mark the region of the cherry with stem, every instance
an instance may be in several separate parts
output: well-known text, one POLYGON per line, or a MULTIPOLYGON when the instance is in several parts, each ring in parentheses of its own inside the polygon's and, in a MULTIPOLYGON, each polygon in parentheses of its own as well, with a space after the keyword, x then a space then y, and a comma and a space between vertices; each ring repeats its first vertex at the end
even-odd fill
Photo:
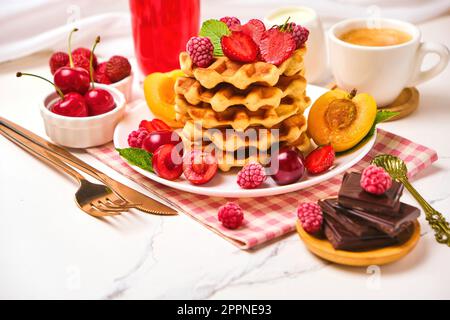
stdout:
POLYGON ((47 82, 53 86, 60 98, 50 107, 50 111, 56 114, 64 116, 73 117, 88 117, 88 109, 83 96, 76 92, 72 92, 65 94, 63 92, 57 85, 49 80, 43 77, 33 74, 29 73, 17 72, 15 77, 29 76, 38 78, 47 82))
POLYGON ((90 78, 92 87, 84 96, 88 109, 90 116, 94 116, 106 113, 115 108, 115 102, 113 96, 106 90, 99 88, 95 88, 94 81, 93 72, 94 74, 93 66, 93 62, 94 52, 97 45, 100 41, 100 36, 97 36, 91 51, 90 58, 90 78))
POLYGON ((74 66, 73 60, 71 52, 71 42, 72 36, 74 32, 79 31, 75 27, 70 33, 68 39, 68 43, 69 67, 62 67, 57 70, 54 75, 54 81, 56 85, 60 88, 63 93, 76 92, 83 95, 89 90, 90 84, 90 76, 88 71, 82 68, 74 66))

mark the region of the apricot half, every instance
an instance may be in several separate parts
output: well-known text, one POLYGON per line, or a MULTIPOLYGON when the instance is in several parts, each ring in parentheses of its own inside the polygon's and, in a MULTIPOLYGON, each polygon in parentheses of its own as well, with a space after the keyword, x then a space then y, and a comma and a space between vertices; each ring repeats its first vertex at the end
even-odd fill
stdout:
POLYGON ((174 87, 176 79, 184 75, 184 73, 180 70, 174 70, 170 72, 164 73, 156 72, 148 75, 145 79, 143 84, 145 97, 147 104, 155 117, 160 118, 172 127, 182 127, 183 124, 175 120, 175 94, 174 87))
POLYGON ((312 106, 308 118, 308 131, 310 136, 317 145, 322 145, 331 144, 336 152, 340 152, 345 151, 353 147, 365 137, 370 130, 375 120, 377 109, 376 103, 373 97, 365 93, 355 95, 356 91, 348 92, 338 89, 334 89, 324 94, 317 99, 312 106))

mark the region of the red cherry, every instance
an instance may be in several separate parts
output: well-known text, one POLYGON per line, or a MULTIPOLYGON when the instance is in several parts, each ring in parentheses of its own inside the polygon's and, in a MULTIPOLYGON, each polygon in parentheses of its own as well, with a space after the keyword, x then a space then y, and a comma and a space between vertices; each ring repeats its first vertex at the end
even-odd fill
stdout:
POLYGON ((286 147, 281 149, 278 154, 277 158, 272 160, 278 162, 278 169, 272 177, 275 182, 279 185, 283 185, 290 184, 296 182, 303 177, 305 170, 303 160, 303 156, 294 148, 290 148, 286 147))
POLYGON ((89 112, 89 116, 94 116, 106 113, 114 109, 115 107, 115 102, 113 96, 106 90, 99 88, 95 88, 88 91, 84 96, 85 101, 89 112))
POLYGON ((76 92, 72 92, 65 95, 64 94, 64 98, 59 99, 50 109, 53 113, 58 114, 63 116, 74 117, 88 117, 88 108, 82 95, 76 92))
POLYGON ((63 93, 75 92, 79 93, 83 95, 87 92, 90 86, 90 75, 88 71, 82 68, 78 67, 74 67, 71 50, 71 40, 72 34, 79 30, 76 28, 69 33, 68 43, 69 67, 63 67, 57 70, 54 75, 54 82, 56 86, 60 88, 63 93))
POLYGON ((55 85, 59 87, 63 93, 76 92, 83 95, 87 92, 90 86, 90 79, 89 72, 82 68, 76 67, 62 67, 57 70, 54 75, 54 81, 55 85))
POLYGON ((176 146, 170 144, 166 144, 159 147, 153 154, 152 162, 153 168, 157 175, 165 179, 170 180, 174 180, 181 176, 183 172, 183 168, 182 159, 177 150, 176 146))
POLYGON ((90 80, 92 84, 92 89, 89 90, 84 96, 88 109, 90 116, 94 116, 106 113, 110 111, 115 108, 115 102, 113 96, 106 90, 99 88, 94 88, 94 79, 93 74, 95 58, 94 52, 97 45, 100 41, 100 37, 97 36, 93 45, 92 50, 88 50, 90 55, 89 68, 87 68, 91 71, 90 76, 90 80))
POLYGON ((142 148, 150 153, 154 153, 160 146, 168 144, 173 145, 177 145, 182 142, 180 136, 175 132, 167 130, 161 131, 154 131, 149 133, 142 143, 142 148))

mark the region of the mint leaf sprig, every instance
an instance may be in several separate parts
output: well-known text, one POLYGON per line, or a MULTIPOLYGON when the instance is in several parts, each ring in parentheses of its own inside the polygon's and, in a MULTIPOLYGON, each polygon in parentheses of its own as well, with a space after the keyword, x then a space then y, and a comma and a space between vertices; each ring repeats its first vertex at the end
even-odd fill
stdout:
POLYGON ((215 19, 211 19, 203 22, 199 35, 203 37, 208 37, 211 41, 213 45, 214 49, 214 56, 224 56, 222 49, 221 44, 221 37, 225 35, 229 35, 231 32, 228 27, 224 22, 215 19))
POLYGON ((147 171, 154 173, 154 171, 152 165, 152 159, 153 155, 150 153, 142 149, 136 148, 116 148, 116 151, 118 151, 119 155, 125 159, 130 163, 139 167, 147 171))
POLYGON ((376 129, 376 125, 383 122, 387 121, 392 118, 398 115, 400 113, 386 110, 378 110, 376 116, 375 120, 368 134, 369 136, 370 137, 374 135, 376 129))

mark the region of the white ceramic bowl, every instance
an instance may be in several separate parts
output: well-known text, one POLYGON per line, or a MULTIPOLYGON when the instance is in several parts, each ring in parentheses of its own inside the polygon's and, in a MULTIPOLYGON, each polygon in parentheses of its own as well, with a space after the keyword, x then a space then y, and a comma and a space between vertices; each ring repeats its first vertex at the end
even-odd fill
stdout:
POLYGON ((55 92, 51 93, 44 99, 44 103, 40 107, 40 112, 44 122, 46 132, 52 141, 63 146, 73 148, 85 148, 92 147, 104 144, 112 140, 115 128, 118 123, 124 115, 126 102, 123 93, 109 85, 95 84, 96 87, 104 89, 108 91, 113 95, 116 105, 114 109, 104 114, 90 117, 69 117, 56 114, 50 111, 49 107, 54 104, 59 97, 55 92))
POLYGON ((132 72, 129 76, 115 83, 108 85, 118 90, 124 94, 125 100, 128 104, 132 99, 132 95, 133 77, 134 77, 132 72))

